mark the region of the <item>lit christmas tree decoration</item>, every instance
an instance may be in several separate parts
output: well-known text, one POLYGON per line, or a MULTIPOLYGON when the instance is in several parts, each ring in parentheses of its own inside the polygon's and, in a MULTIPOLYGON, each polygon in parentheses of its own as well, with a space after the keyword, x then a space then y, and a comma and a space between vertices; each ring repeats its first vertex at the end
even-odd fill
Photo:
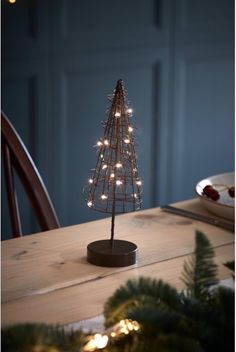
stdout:
POLYGON ((111 236, 110 240, 96 241, 101 243, 108 247, 105 251, 97 247, 102 244, 88 245, 88 261, 96 265, 113 266, 124 266, 134 264, 136 259, 137 246, 128 241, 114 240, 115 215, 121 213, 138 210, 141 208, 141 187, 142 183, 138 174, 137 157, 135 151, 135 142, 134 129, 130 120, 133 110, 128 106, 127 97, 127 93, 124 88, 122 80, 118 80, 113 96, 111 100, 111 105, 107 113, 107 119, 104 125, 104 135, 97 141, 98 151, 98 156, 96 166, 90 179, 89 184, 84 193, 88 201, 87 205, 92 209, 107 213, 111 213, 111 236), (117 246, 121 252, 117 257, 117 261, 112 257, 117 246), (106 251, 108 259, 104 259, 106 251), (113 254, 110 252, 112 248, 113 254))

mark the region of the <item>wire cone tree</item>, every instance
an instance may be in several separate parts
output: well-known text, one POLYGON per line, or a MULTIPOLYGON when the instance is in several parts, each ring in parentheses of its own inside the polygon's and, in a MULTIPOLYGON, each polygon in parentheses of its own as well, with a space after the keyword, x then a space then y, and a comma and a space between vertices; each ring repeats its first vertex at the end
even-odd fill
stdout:
POLYGON ((111 236, 110 240, 97 241, 88 246, 88 260, 95 264, 109 266, 123 266, 133 264, 136 260, 137 247, 130 242, 124 241, 114 240, 115 219, 116 214, 140 209, 141 205, 141 198, 140 196, 142 183, 138 175, 137 158, 135 151, 135 143, 134 128, 131 123, 132 109, 128 106, 127 95, 122 80, 118 80, 114 93, 111 99, 111 105, 108 114, 108 118, 104 125, 104 133, 97 143, 98 153, 97 163, 92 176, 89 180, 89 185, 87 188, 87 205, 92 209, 107 213, 111 213, 111 236), (133 259, 127 262, 124 258, 128 259, 130 255, 133 259), (110 259, 104 259, 107 255, 110 259), (135 249, 135 256, 133 252, 135 249))

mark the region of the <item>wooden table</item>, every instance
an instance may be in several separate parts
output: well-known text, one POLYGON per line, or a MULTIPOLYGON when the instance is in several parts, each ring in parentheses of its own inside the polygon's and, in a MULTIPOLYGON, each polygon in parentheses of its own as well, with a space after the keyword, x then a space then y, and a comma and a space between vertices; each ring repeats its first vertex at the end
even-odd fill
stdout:
MULTIPOLYGON (((31 235, 2 242, 2 324, 5 325, 22 322, 39 322, 68 324, 101 314, 106 301, 120 285, 125 283, 127 279, 145 276, 160 278, 180 289, 183 284, 180 278, 182 271, 183 263, 194 250, 195 229, 203 231, 211 242, 215 251, 215 260, 219 267, 219 278, 223 279, 231 276, 230 271, 221 264, 234 258, 234 234, 226 230, 198 221, 163 212, 160 208, 146 210, 117 216, 116 221, 116 238, 129 240, 137 244, 139 249, 139 256, 138 263, 129 267, 117 268, 107 268, 95 266, 86 262, 86 247, 91 241, 109 238, 110 218, 31 235)), ((174 204, 177 206, 197 212, 210 214, 204 210, 197 199, 174 204)))

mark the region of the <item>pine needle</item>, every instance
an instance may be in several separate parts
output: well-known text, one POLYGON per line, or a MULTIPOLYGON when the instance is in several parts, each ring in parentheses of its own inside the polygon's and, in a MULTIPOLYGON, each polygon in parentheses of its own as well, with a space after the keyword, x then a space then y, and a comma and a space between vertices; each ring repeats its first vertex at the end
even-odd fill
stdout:
POLYGON ((217 267, 213 260, 214 256, 214 251, 209 241, 205 235, 200 231, 196 231, 195 242, 195 247, 194 254, 189 261, 184 263, 182 276, 182 280, 186 286, 188 295, 193 297, 197 299, 204 299, 208 293, 209 287, 218 283, 217 274, 217 267))

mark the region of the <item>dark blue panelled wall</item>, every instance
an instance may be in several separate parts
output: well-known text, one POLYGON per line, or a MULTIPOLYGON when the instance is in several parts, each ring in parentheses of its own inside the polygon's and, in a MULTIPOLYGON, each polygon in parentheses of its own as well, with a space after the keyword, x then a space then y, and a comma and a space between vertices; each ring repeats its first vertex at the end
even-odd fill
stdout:
MULTIPOLYGON (((106 117, 105 113, 108 105, 107 95, 112 93, 117 79, 123 78, 134 110, 134 123, 137 128, 137 149, 140 174, 143 180, 143 207, 147 208, 162 204, 194 197, 194 187, 197 181, 208 176, 234 170, 234 0, 208 0, 105 0, 101 1, 87 0, 16 0, 14 5, 2 0, 2 109, 7 113, 22 137, 38 167, 53 201, 62 226, 98 219, 101 215, 88 209, 82 195, 82 190, 96 161, 95 142, 103 133, 101 123, 106 117)), ((21 211, 24 215, 24 232, 31 233, 37 231, 26 199, 20 188, 21 211)), ((5 239, 11 234, 5 192, 4 178, 2 178, 2 234, 5 239)))

